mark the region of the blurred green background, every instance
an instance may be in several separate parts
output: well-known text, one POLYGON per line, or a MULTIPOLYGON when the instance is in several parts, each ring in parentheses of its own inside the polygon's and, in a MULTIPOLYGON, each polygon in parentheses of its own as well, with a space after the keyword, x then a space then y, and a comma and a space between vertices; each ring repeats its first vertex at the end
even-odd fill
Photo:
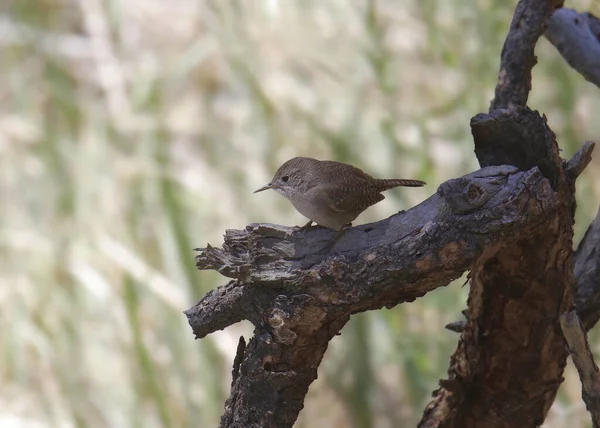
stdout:
MULTIPOLYGON (((281 162, 298 155, 350 162, 377 176, 425 179, 426 188, 389 191, 386 200, 362 214, 357 223, 379 220, 424 200, 443 181, 477 169, 468 119, 487 110, 496 83, 501 47, 517 1, 493 0, 301 0, 5 0, 0 3, 0 349, 0 427, 216 427, 229 389, 230 369, 239 335, 251 336, 252 326, 244 322, 196 342, 182 313, 207 291, 227 281, 215 273, 195 271, 193 247, 222 243, 223 230, 261 221, 300 226, 306 221, 275 191, 254 195, 252 191, 267 182, 281 162)), ((442 328, 446 323, 461 319, 468 289, 459 281, 408 305, 355 316, 331 344, 296 427, 413 427, 446 369, 459 336, 442 328)), ((567 158, 587 139, 600 140, 600 91, 566 66, 557 51, 544 39, 538 43, 530 106, 546 114, 567 158)), ((579 380, 571 365, 544 427, 591 427, 581 398, 579 380)), ((577 243, 600 204, 599 163, 596 159, 578 180, 577 243)), ((568 6, 600 14, 600 5, 592 0, 568 1, 568 6)), ((592 348, 600 352, 600 337, 592 331, 592 348)))

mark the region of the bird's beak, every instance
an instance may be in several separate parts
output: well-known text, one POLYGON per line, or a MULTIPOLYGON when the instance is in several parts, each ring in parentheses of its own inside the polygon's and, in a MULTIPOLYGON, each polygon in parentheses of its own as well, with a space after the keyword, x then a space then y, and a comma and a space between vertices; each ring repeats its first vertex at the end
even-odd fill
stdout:
POLYGON ((260 188, 253 192, 254 193, 256 193, 273 188, 273 187, 272 183, 269 183, 264 186, 260 188))

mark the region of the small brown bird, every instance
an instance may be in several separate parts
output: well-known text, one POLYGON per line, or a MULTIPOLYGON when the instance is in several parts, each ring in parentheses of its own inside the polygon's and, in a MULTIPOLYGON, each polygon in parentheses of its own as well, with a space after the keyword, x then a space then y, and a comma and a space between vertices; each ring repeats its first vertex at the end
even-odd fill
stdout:
POLYGON ((341 236, 343 229, 369 207, 384 199, 381 192, 398 186, 417 187, 425 185, 424 181, 405 179, 380 179, 374 178, 356 167, 335 161, 322 161, 306 157, 295 157, 284 163, 276 172, 271 182, 255 191, 255 193, 269 189, 273 189, 289 199, 298 212, 311 220, 302 229, 309 227, 313 221, 320 225, 339 231, 334 241, 341 236))

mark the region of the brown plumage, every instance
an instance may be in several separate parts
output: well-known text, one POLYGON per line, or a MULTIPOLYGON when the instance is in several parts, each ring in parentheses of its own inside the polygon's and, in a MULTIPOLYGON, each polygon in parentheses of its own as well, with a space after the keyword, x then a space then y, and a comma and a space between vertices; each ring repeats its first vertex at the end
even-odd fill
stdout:
POLYGON ((417 187, 425 185, 424 181, 405 179, 377 179, 351 165, 333 161, 320 161, 315 159, 303 157, 297 157, 289 160, 280 167, 269 184, 260 188, 256 192, 273 188, 291 201, 295 208, 302 214, 318 224, 331 228, 340 230, 343 226, 351 222, 368 207, 384 199, 381 192, 398 186, 417 187))

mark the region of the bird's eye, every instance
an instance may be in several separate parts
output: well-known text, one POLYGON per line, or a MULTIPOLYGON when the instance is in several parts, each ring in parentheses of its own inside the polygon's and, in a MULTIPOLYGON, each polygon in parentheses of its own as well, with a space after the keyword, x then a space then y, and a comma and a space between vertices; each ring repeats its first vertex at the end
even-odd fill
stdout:
POLYGON ((286 175, 286 176, 281 177, 281 180, 285 183, 287 183, 289 179, 289 176, 286 175))

